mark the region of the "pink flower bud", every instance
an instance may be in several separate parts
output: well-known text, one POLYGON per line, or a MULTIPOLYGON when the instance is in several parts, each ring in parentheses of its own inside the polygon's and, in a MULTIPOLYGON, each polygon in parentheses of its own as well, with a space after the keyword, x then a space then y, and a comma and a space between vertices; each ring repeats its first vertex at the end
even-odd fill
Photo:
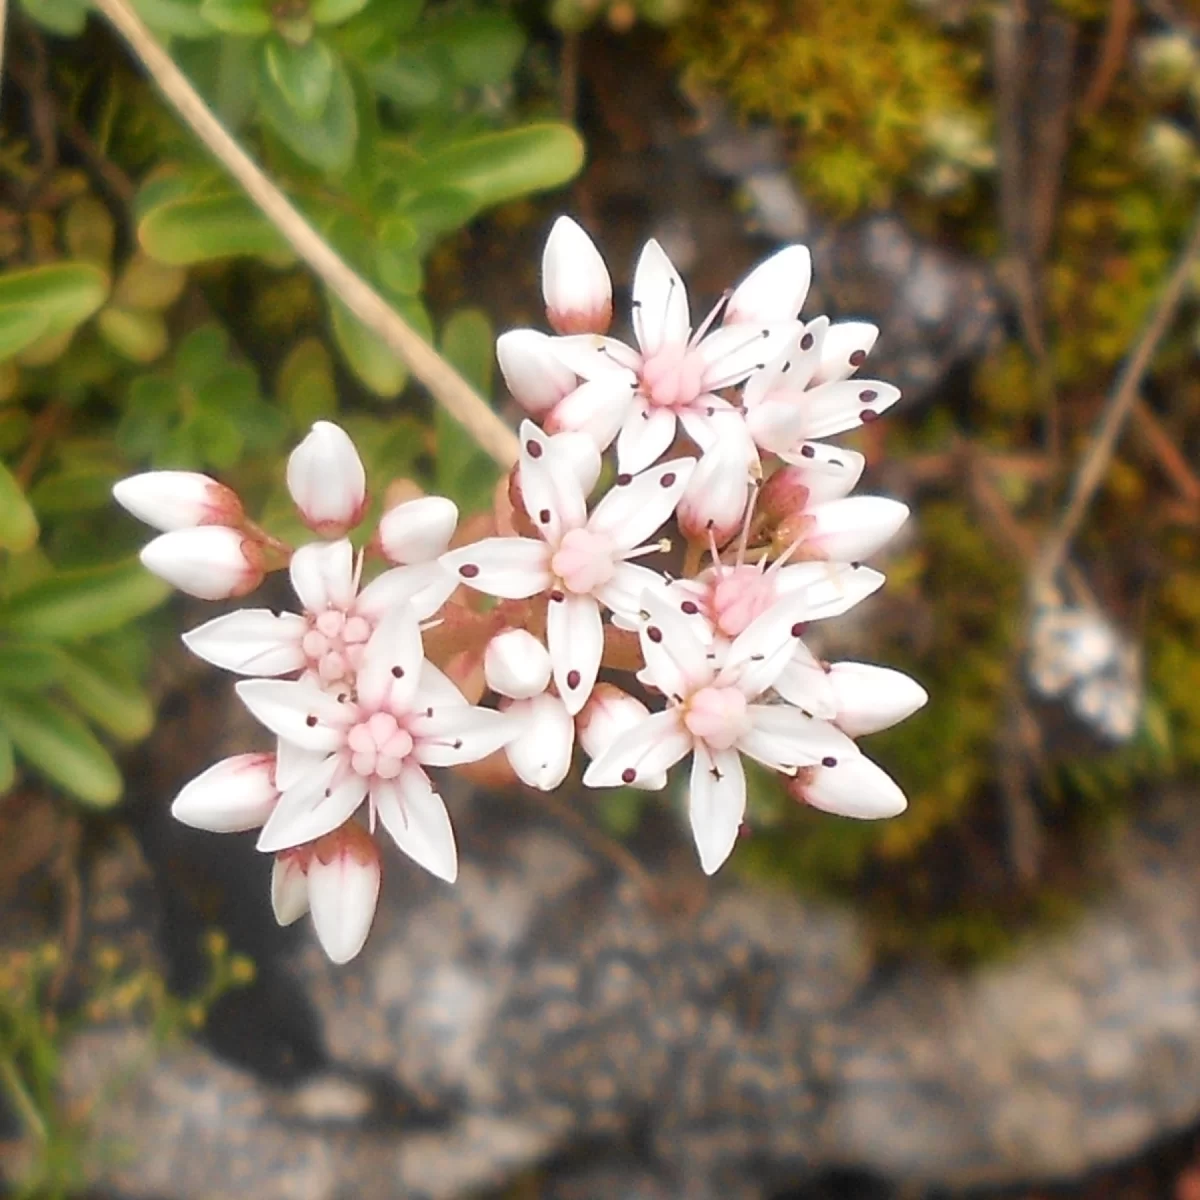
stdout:
POLYGON ((438 496, 425 496, 399 504, 389 510, 381 517, 376 540, 382 553, 391 563, 406 565, 429 562, 446 551, 457 524, 458 512, 456 505, 449 499, 438 496))
POLYGON ((546 335, 533 329, 515 329, 502 334, 496 341, 497 360, 510 392, 530 415, 540 418, 547 414, 566 396, 576 389, 578 381, 576 375, 553 354, 551 339, 546 335))
POLYGON ((308 896, 314 927, 323 949, 331 961, 340 965, 356 957, 364 944, 374 917, 381 880, 380 856, 374 841, 362 827, 352 821, 315 842, 308 865, 308 896))
POLYGON ((547 240, 543 256, 543 291, 549 323, 556 332, 563 335, 588 333, 603 334, 608 331, 612 318, 612 284, 604 260, 590 238, 576 222, 564 216, 556 221, 547 240))
POLYGON ((522 629, 507 629, 492 638, 488 644, 484 657, 484 674, 489 687, 500 694, 515 699, 527 699, 544 692, 551 678, 552 664, 547 648, 533 635, 522 629))
POLYGON ((339 537, 359 522, 366 504, 366 485, 365 470, 352 440, 340 427, 330 422, 318 421, 289 457, 286 475, 288 489, 306 524, 324 537, 339 537))
POLYGON ((772 473, 758 493, 756 511, 770 522, 774 523, 804 509, 809 497, 809 489, 805 482, 808 473, 801 466, 786 466, 772 473))
POLYGON ((309 910, 307 870, 311 854, 310 846, 303 846, 282 851, 275 856, 271 880, 271 897, 274 914, 279 925, 284 926, 292 924, 309 910))
POLYGON ((238 530, 219 526, 203 526, 195 528, 171 531, 161 534, 144 547, 140 556, 145 567, 181 591, 201 599, 218 600, 240 597, 254 590, 264 578, 263 553, 261 545, 238 530))
MULTIPOLYGON (((576 718, 576 727, 580 743, 589 758, 598 759, 621 734, 644 722, 650 715, 646 706, 614 685, 604 682, 596 684, 588 701, 576 718)), ((666 771, 639 778, 633 786, 642 790, 660 790, 666 784, 666 771)))
POLYGON ((713 445, 705 451, 691 476, 677 509, 678 524, 684 536, 693 541, 707 541, 710 529, 718 545, 723 545, 737 534, 744 521, 753 475, 758 465, 757 452, 739 419, 737 426, 728 422, 713 445))
POLYGON ((275 755, 266 753, 246 753, 221 760, 185 785, 172 804, 172 815, 183 824, 193 828, 219 833, 244 831, 261 827, 273 810, 280 794, 275 783, 275 755))
POLYGON ((138 519, 163 532, 209 525, 239 526, 244 516, 240 500, 231 489, 201 473, 182 471, 152 471, 122 479, 113 486, 113 494, 118 503, 138 519))
POLYGON ((905 504, 887 498, 868 496, 855 496, 814 505, 805 518, 811 523, 805 533, 805 556, 836 562, 855 562, 864 560, 885 545, 898 531, 908 518, 909 510, 905 504))

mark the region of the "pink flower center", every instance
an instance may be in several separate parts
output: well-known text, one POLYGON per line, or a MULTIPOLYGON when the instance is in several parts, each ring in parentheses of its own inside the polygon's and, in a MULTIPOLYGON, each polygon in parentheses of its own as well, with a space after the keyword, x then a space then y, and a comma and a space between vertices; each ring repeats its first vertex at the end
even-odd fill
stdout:
POLYGON ((588 594, 611 580, 615 570, 615 547, 609 537, 584 528, 577 528, 566 532, 551 559, 551 570, 569 591, 578 594, 588 594))
POLYGON ((705 687, 693 694, 685 705, 684 725, 693 736, 707 743, 713 750, 730 749, 750 728, 746 697, 736 687, 705 687))
POLYGON ((690 406, 704 390, 703 385, 704 361, 690 346, 668 345, 662 347, 657 353, 643 360, 641 371, 641 392, 652 406, 678 409, 690 406))
POLYGON ((740 566, 732 568, 724 568, 711 587, 708 603, 710 615, 719 632, 730 638, 737 637, 759 616, 770 608, 775 599, 774 579, 755 566, 740 566))
POLYGON ((332 608, 315 615, 309 614, 310 627, 302 640, 302 648, 308 660, 309 669, 317 673, 323 683, 330 684, 349 677, 360 665, 363 649, 372 632, 372 624, 363 617, 350 615, 339 609, 332 608))
POLYGON ((376 712, 370 718, 355 725, 347 733, 347 743, 352 753, 351 766, 356 773, 365 777, 376 776, 385 779, 392 779, 399 775, 405 758, 411 753, 414 745, 412 736, 400 727, 395 717, 388 712, 376 712))

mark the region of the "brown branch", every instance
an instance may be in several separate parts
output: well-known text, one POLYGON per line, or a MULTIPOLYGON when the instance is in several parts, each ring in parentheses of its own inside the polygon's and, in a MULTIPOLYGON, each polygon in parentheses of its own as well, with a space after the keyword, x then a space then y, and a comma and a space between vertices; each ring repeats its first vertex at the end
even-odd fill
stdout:
POLYGON ((418 335, 365 280, 352 270, 224 128, 127 0, 95 0, 95 5, 120 34, 179 115, 333 294, 401 359, 447 411, 468 430, 480 447, 505 469, 517 462, 517 437, 457 371, 418 335))
POLYGON ((1163 426, 1158 417, 1145 401, 1140 397, 1135 400, 1133 411, 1135 427, 1150 451, 1183 498, 1190 504, 1200 503, 1200 481, 1186 460, 1175 440, 1163 426))
POLYGON ((1135 15, 1135 0, 1111 0, 1108 20, 1099 58, 1079 107, 1078 115, 1081 122, 1089 121, 1100 112, 1119 73, 1124 60, 1135 15))

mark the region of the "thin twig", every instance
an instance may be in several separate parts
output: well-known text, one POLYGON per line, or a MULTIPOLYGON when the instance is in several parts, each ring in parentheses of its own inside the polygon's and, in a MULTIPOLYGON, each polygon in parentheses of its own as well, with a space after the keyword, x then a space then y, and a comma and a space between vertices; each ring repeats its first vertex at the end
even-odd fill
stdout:
POLYGON ((0 0, 0 87, 2 87, 4 77, 5 57, 5 52, 7 37, 7 11, 8 7, 7 0, 0 0))
POLYGON ((1135 402, 1133 412, 1135 427, 1167 476, 1188 503, 1195 505, 1200 503, 1200 481, 1186 460, 1177 443, 1144 399, 1139 397, 1135 402))
POLYGON ((1193 261, 1200 253, 1200 213, 1199 209, 1183 251, 1131 355, 1123 368, 1099 421, 1090 447, 1077 470, 1066 505, 1055 527, 1047 538, 1031 579, 1035 595, 1049 586, 1062 563, 1095 493, 1102 482, 1112 458, 1120 431, 1139 394, 1143 379, 1163 338, 1169 330, 1188 285, 1193 261))
POLYGON ((1096 116, 1102 108, 1118 75, 1126 53, 1135 15, 1135 0, 1111 0, 1109 17, 1099 58, 1079 108, 1079 121, 1085 122, 1096 116))
POLYGON ((454 418, 462 424, 486 453, 505 469, 516 463, 519 445, 513 432, 455 369, 417 334, 366 281, 351 269, 223 127, 194 88, 126 0, 95 0, 95 5, 122 36, 181 118, 225 167, 250 198, 324 283, 369 330, 378 335, 454 418))

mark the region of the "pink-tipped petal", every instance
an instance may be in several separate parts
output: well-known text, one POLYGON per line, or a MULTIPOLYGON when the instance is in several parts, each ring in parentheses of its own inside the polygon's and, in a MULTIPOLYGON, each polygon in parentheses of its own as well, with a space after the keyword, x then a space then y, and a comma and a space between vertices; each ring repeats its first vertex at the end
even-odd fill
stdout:
POLYGON ((200 473, 184 471, 152 471, 121 479, 113 487, 113 497, 131 514, 148 525, 165 532, 207 525, 239 526, 244 516, 241 502, 231 489, 200 473))
POLYGON ((819 765, 804 773, 789 789, 811 806, 825 812, 857 819, 873 820, 894 817, 906 810, 907 798, 889 775, 864 755, 859 754, 838 759, 832 766, 819 765))
POLYGON ((501 695, 515 699, 527 699, 544 692, 552 677, 552 665, 549 653, 541 641, 524 629, 505 629, 490 640, 484 654, 484 668, 485 680, 490 688, 501 695))
POLYGON ((497 360, 510 392, 522 407, 533 416, 542 418, 576 387, 577 379, 575 372, 561 362, 553 350, 552 339, 539 331, 528 329, 514 329, 499 336, 496 345, 497 360))
POLYGON ((568 712, 573 716, 580 710, 590 694, 598 673, 604 645, 603 630, 598 601, 591 596, 565 593, 561 599, 551 598, 547 611, 547 641, 556 685, 568 712))
POLYGON ((515 537, 491 537, 444 555, 439 561, 454 578, 478 591, 502 598, 524 599, 547 589, 552 580, 549 564, 551 552, 546 543, 538 539, 515 537))
POLYGON ((712 751, 702 743, 697 743, 692 765, 689 794, 689 819, 702 868, 707 875, 713 875, 726 860, 735 845, 746 807, 746 784, 744 771, 737 750, 712 751))
POLYGON ((223 600, 245 595, 256 588, 264 577, 262 547, 238 530, 221 526, 207 525, 202 527, 181 529, 160 534, 142 549, 140 558, 146 568, 181 591, 204 600, 223 600))
POLYGON ((442 798, 435 792, 428 777, 422 769, 415 766, 406 766, 394 782, 376 782, 371 788, 371 797, 381 822, 401 851, 436 877, 450 883, 456 881, 458 868, 456 844, 450 820, 442 798))
POLYGON ((806 246, 796 244, 782 248, 753 269, 734 291, 726 307, 723 321, 727 325, 742 323, 769 324, 796 318, 802 308, 808 293, 812 276, 811 254, 806 246))
POLYGON ((186 784, 172 803, 171 813, 182 825, 218 833, 238 832, 261 827, 269 817, 279 796, 274 774, 275 756, 271 754, 247 753, 223 759, 186 784))
POLYGON ((556 221, 547 240, 543 254, 542 269, 543 294, 549 323, 559 334, 605 333, 612 320, 612 283, 603 258, 586 232, 570 218, 561 215, 556 221))
POLYGON ((849 736, 855 738, 888 728, 907 718, 927 703, 928 695, 924 688, 909 676, 890 668, 852 662, 840 662, 832 665, 827 675, 836 706, 836 724, 849 736))
POLYGON ((378 531, 379 543, 385 558, 393 563, 403 565, 429 562, 446 551, 458 521, 458 510, 454 502, 442 496, 424 496, 397 505, 385 512, 380 520, 378 531))
POLYGON ((250 676, 278 676, 303 669, 307 661, 301 645, 308 623, 298 614, 278 613, 265 609, 244 609, 220 616, 182 635, 182 639, 189 649, 200 658, 223 669, 250 676))
POLYGON ((652 238, 644 246, 635 269, 632 291, 634 331, 643 355, 648 358, 659 352, 665 346, 684 346, 690 334, 690 322, 687 292, 681 277, 658 242, 652 238))
POLYGON ((310 613, 319 614, 329 608, 347 609, 354 601, 356 588, 353 547, 347 538, 331 542, 316 542, 301 546, 293 554, 289 568, 293 588, 304 607, 310 613))
POLYGON ((683 727, 679 710, 672 708, 651 715, 637 725, 616 737, 600 757, 591 763, 583 777, 584 785, 595 788, 628 786, 648 788, 650 781, 662 778, 665 784, 665 772, 688 753, 694 743, 692 737, 683 727))
POLYGON ((373 843, 359 843, 356 839, 353 843, 339 846, 329 852, 322 846, 315 849, 308 868, 308 894, 314 928, 323 950, 332 962, 339 965, 351 961, 362 949, 374 918, 381 881, 380 861, 373 843))
POLYGON ((589 530, 607 535, 619 549, 630 550, 648 542, 670 518, 686 489, 697 465, 695 458, 678 458, 658 465, 628 479, 619 476, 614 485, 596 507, 587 522, 589 530))
POLYGON ((316 421, 309 433, 289 457, 286 475, 288 489, 305 523, 315 531, 326 537, 339 537, 361 520, 366 503, 366 479, 364 467, 352 440, 340 426, 327 421, 316 421))
POLYGON ((542 791, 551 791, 561 784, 570 770, 574 740, 574 723, 563 702, 558 697, 545 693, 527 699, 515 701, 506 708, 506 714, 519 728, 518 735, 505 746, 505 753, 515 773, 527 785, 542 791))
POLYGON ((838 562, 857 562, 875 553, 896 534, 908 518, 909 510, 905 504, 887 498, 868 496, 853 496, 816 505, 808 511, 813 524, 805 543, 817 546, 827 560, 838 562))

